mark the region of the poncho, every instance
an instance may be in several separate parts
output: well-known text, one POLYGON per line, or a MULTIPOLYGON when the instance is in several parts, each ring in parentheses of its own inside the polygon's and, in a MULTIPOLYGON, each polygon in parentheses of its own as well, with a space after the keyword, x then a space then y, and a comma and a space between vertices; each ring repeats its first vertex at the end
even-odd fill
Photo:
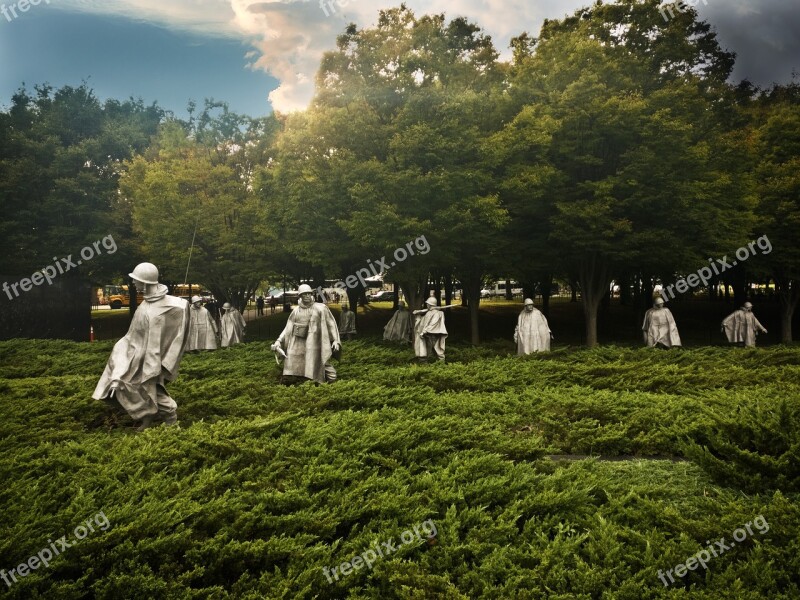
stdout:
POLYGON ((417 316, 416 322, 414 327, 415 333, 414 345, 415 355, 421 358, 429 356, 429 348, 426 342, 425 336, 433 336, 436 340, 429 342, 431 347, 434 351, 438 349, 443 355, 445 343, 445 340, 448 334, 444 322, 444 313, 440 310, 430 309, 421 315, 417 316))
POLYGON ((217 325, 208 310, 202 306, 197 309, 193 305, 190 309, 190 318, 188 338, 186 350, 217 350, 217 345, 216 337, 217 331, 217 325))
POLYGON ((747 311, 742 309, 738 309, 722 321, 722 327, 727 338, 730 343, 744 343, 745 346, 752 347, 756 345, 756 338, 758 331, 767 332, 751 311, 747 311))
POLYGON ((387 324, 384 329, 383 339, 388 341, 407 342, 411 342, 411 315, 407 310, 398 309, 387 324))
POLYGON ((549 351, 550 347, 551 332, 545 317, 538 309, 535 308, 531 311, 524 310, 520 313, 514 335, 517 346, 517 355, 526 355, 534 352, 549 351))
POLYGON ((158 413, 157 396, 157 385, 163 387, 165 382, 174 380, 177 375, 183 354, 190 316, 189 305, 185 300, 167 295, 167 286, 158 283, 156 293, 144 296, 145 302, 138 306, 126 335, 116 343, 92 397, 98 400, 107 398, 113 384, 118 383, 115 398, 134 420, 158 413))
POLYGON ((234 345, 243 342, 244 331, 246 323, 240 312, 236 308, 232 308, 225 311, 220 320, 221 340, 221 346, 226 347, 234 345))
POLYGON ((355 315, 353 311, 347 310, 349 311, 342 311, 340 318, 339 331, 340 335, 347 334, 356 334, 355 315))
POLYGON ((666 308, 656 309, 652 308, 647 311, 642 328, 644 342, 649 347, 653 347, 659 343, 668 348, 675 346, 681 346, 681 342, 674 319, 670 310, 666 308))
POLYGON ((286 353, 283 371, 284 376, 304 377, 319 383, 325 383, 325 368, 332 356, 332 344, 340 341, 338 329, 333 315, 325 304, 315 303, 305 307, 302 302, 290 314, 285 328, 277 340, 286 353))

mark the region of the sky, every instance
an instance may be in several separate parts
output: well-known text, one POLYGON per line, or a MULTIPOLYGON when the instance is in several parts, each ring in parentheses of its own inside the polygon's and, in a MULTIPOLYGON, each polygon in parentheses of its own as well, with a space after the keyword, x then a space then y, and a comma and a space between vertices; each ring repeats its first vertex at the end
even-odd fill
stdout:
MULTIPOLYGON (((204 98, 226 101, 234 111, 256 117, 267 115, 274 109, 284 113, 305 108, 313 95, 313 79, 323 52, 335 48, 335 39, 350 21, 365 27, 374 24, 380 9, 399 5, 399 1, 339 0, 253 0, 0 0, 0 108, 7 108, 15 91, 24 84, 30 91, 35 84, 47 83, 56 88, 86 82, 100 99, 142 98, 147 105, 154 102, 184 118, 190 99, 202 106, 204 98)), ((693 0, 701 17, 716 29, 721 46, 738 54, 732 80, 747 79, 761 86, 792 81, 793 72, 800 72, 800 0, 693 0)), ((502 58, 509 58, 509 39, 525 30, 535 36, 545 18, 561 18, 592 2, 587 0, 405 0, 415 14, 444 13, 448 19, 462 15, 477 23, 491 36, 502 58)))

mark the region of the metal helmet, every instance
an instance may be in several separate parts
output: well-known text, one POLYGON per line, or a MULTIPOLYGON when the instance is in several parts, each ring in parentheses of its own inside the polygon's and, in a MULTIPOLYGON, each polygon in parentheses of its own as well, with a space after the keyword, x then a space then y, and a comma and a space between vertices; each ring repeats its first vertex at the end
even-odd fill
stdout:
POLYGON ((229 310, 232 308, 230 303, 229 302, 225 302, 222 307, 223 310, 229 310))
POLYGON ((431 296, 426 299, 425 304, 430 306, 434 306, 438 303, 437 302, 436 298, 431 296))
POLYGON ((751 302, 750 304, 749 300, 747 303, 746 301, 743 305, 744 308, 751 309, 753 306, 751 302))
POLYGON ((305 293, 312 293, 313 295, 313 290, 310 285, 306 284, 301 284, 298 289, 298 293, 301 295, 305 293))
POLYGON ((530 298, 526 298, 524 301, 524 305, 533 305, 534 303, 534 301, 530 298))
POLYGON ((200 296, 196 295, 191 298, 191 304, 196 304, 194 303, 202 302, 202 298, 200 296))
POLYGON ((158 284, 159 273, 157 268, 153 263, 145 262, 137 265, 132 273, 128 273, 130 277, 145 284, 158 284))
POLYGON ((655 297, 654 304, 659 305, 659 306, 664 304, 664 299, 660 296, 656 298, 655 297))

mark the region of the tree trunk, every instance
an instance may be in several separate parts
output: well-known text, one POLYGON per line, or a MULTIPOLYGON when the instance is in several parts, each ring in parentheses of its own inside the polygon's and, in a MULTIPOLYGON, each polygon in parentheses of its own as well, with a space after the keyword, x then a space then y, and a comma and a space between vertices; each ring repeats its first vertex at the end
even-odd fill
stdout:
POLYGON ((358 286, 353 287, 347 287, 346 292, 348 299, 348 305, 351 310, 355 313, 357 313, 357 308, 359 304, 359 300, 362 295, 364 288, 358 286))
POLYGON ((547 274, 541 279, 542 303, 542 311, 545 316, 549 318, 549 303, 551 295, 553 278, 552 274, 547 274))
POLYGON ((447 275, 444 279, 444 287, 445 301, 445 305, 449 305, 452 303, 453 291, 453 279, 452 275, 447 275))
POLYGON ((620 279, 619 283, 620 289, 620 305, 624 306, 628 306, 631 301, 631 286, 630 277, 625 273, 620 279))
POLYGON ((792 326, 793 316, 800 299, 800 281, 789 278, 774 276, 780 305, 781 325, 781 343, 786 344, 791 344, 793 339, 792 330, 792 326))
POLYGON ((407 280, 398 282, 408 303, 408 311, 419 310, 422 306, 424 299, 421 292, 424 288, 424 282, 411 280, 407 280))
POLYGON ((610 282, 609 273, 609 266, 606 260, 594 253, 583 260, 580 266, 578 277, 582 295, 584 313, 586 321, 586 338, 588 347, 592 348, 598 346, 597 325, 597 316, 600 303, 603 297, 607 293, 610 282))
POLYGON ((577 293, 578 283, 576 279, 570 278, 569 283, 570 288, 571 292, 571 298, 570 302, 577 303, 577 293))
POLYGON ((733 284, 734 296, 734 303, 736 307, 738 307, 748 300, 747 295, 747 283, 745 271, 741 264, 736 266, 735 266, 731 272, 732 276, 731 279, 733 284))
POLYGON ((505 299, 510 302, 513 298, 511 284, 511 279, 507 277, 506 276, 505 283, 505 299))
POLYGON ((480 276, 470 278, 468 282, 464 282, 464 293, 468 296, 469 300, 470 330, 472 344, 477 346, 480 342, 479 329, 479 309, 481 285, 482 281, 480 276))

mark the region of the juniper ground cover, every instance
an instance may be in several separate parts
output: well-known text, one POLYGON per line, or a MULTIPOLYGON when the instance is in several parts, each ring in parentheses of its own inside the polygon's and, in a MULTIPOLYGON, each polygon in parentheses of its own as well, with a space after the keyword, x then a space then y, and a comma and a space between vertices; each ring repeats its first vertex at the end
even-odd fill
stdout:
POLYGON ((451 343, 446 365, 411 365, 410 351, 370 337, 346 344, 336 385, 283 387, 266 340, 212 353, 185 356, 180 376, 169 388, 179 405, 180 427, 133 434, 129 420, 115 416, 90 396, 111 349, 112 340, 92 344, 22 340, 0 343, 0 462, 2 521, 0 569, 10 570, 102 510, 111 527, 95 532, 10 586, 0 582, 0 597, 17 598, 722 598, 798 598, 800 588, 800 349, 779 346, 754 350, 709 347, 667 352, 609 345, 592 351, 560 346, 552 354, 518 359, 509 341, 477 347, 451 343), (437 537, 402 548, 330 584, 324 572, 430 518, 436 525, 437 537), (657 576, 760 515, 771 526, 666 587, 657 576))

